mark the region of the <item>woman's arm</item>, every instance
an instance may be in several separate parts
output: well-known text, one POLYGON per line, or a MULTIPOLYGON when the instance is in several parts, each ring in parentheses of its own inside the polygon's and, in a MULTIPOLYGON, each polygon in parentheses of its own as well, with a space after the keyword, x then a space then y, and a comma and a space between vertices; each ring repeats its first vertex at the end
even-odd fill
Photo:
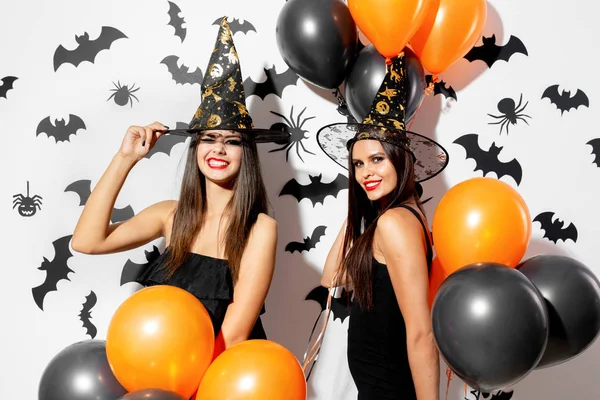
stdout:
POLYGON ((234 288, 234 300, 228 307, 221 329, 226 348, 238 343, 247 340, 256 322, 269 290, 274 270, 277 241, 277 221, 264 214, 260 214, 255 225, 252 230, 241 260, 238 279, 234 288))
POLYGON ((375 242, 379 251, 383 253, 398 302, 406 324, 408 358, 418 400, 438 400, 439 392, 439 355, 434 340, 428 301, 428 271, 426 257, 426 245, 421 224, 410 211, 401 208, 397 208, 387 212, 379 218, 375 234, 375 242))
POLYGON ((154 123, 145 127, 132 126, 128 129, 119 151, 113 158, 107 169, 93 190, 86 203, 73 234, 72 243, 73 250, 83 253, 92 254, 104 254, 127 250, 144 244, 161 236, 163 232, 164 221, 169 211, 174 208, 174 202, 170 201, 158 203, 145 209, 127 221, 110 225, 110 218, 117 197, 130 171, 140 159, 144 157, 150 150, 166 128, 162 124, 154 123))
MULTIPOLYGON (((332 287, 332 281, 340 266, 343 258, 342 249, 343 251, 343 244, 346 227, 346 220, 340 230, 328 254, 322 274, 320 284, 325 287, 330 288, 332 287)), ((346 281, 345 276, 338 280, 338 285, 345 285, 346 281)))

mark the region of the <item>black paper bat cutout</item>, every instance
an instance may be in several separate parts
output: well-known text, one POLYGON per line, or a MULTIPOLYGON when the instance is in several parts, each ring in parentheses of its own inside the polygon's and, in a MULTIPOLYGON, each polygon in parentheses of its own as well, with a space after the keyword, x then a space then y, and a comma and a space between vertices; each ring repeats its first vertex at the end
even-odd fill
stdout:
POLYGON ((87 129, 83 120, 78 116, 73 114, 69 114, 69 121, 67 124, 64 119, 55 119, 54 124, 51 121, 49 116, 40 121, 36 130, 36 137, 41 133, 45 133, 49 137, 55 137, 56 143, 69 140, 70 135, 76 135, 79 129, 87 129))
POLYGON ((472 158, 476 164, 474 171, 481 170, 484 176, 491 172, 495 173, 499 179, 504 176, 511 176, 519 186, 522 178, 522 169, 520 164, 515 158, 508 162, 503 162, 498 159, 498 156, 503 147, 499 147, 492 143, 488 151, 481 149, 478 143, 478 134, 465 134, 453 142, 460 145, 465 149, 467 159, 472 158))
POLYGON ((188 66, 183 65, 180 67, 178 66, 179 56, 171 55, 164 58, 161 63, 167 65, 168 71, 171 75, 173 80, 178 84, 184 85, 185 84, 197 84, 201 85, 203 80, 203 74, 200 68, 197 67, 193 72, 188 72, 189 68, 188 66))
MULTIPOLYGON (((491 394, 491 399, 489 400, 511 400, 514 392, 512 391, 508 392, 498 391, 497 393, 493 394, 491 394)), ((482 398, 486 399, 490 397, 490 393, 482 392, 481 391, 482 398)))
MULTIPOLYGON (((342 288, 342 291, 340 297, 332 297, 331 302, 331 313, 333 314, 334 320, 339 319, 343 323, 350 314, 350 305, 349 300, 351 297, 351 293, 342 288)), ((321 307, 321 312, 323 312, 327 307, 328 289, 322 286, 318 286, 310 291, 304 300, 312 300, 317 302, 321 307)))
POLYGON ((19 78, 12 76, 7 76, 1 79, 2 83, 0 87, 0 97, 8 98, 7 97, 7 93, 8 91, 13 89, 13 83, 19 78))
POLYGON ((97 329, 95 325, 91 322, 91 312, 93 308, 97 302, 97 297, 94 291, 91 291, 89 295, 87 296, 85 301, 82 305, 82 308, 78 316, 83 325, 86 330, 86 334, 90 336, 93 340, 97 333, 97 329))
POLYGON ((600 167, 600 138, 596 138, 587 142, 586 144, 591 146, 592 148, 592 154, 594 155, 594 159, 592 163, 596 164, 597 167, 600 167))
MULTIPOLYGON (((80 203, 79 201, 79 206, 84 206, 88 199, 91 194, 91 180, 80 180, 74 182, 67 186, 64 192, 73 192, 79 195, 80 203)), ((134 216, 135 214, 131 206, 129 205, 121 209, 117 208, 113 208, 111 215, 111 222, 114 223, 124 221, 134 216)))
POLYGON ((285 248, 285 251, 289 251, 291 254, 295 251, 301 252, 304 251, 309 251, 315 247, 320 242, 320 238, 325 235, 325 231, 328 227, 320 225, 316 227, 313 231, 311 236, 307 236, 302 242, 293 241, 288 243, 285 248))
POLYGON ((589 108, 589 100, 586 94, 579 88, 572 98, 569 91, 562 90, 560 94, 558 90, 559 85, 551 85, 543 92, 542 99, 547 98, 549 99, 551 103, 556 105, 557 109, 561 111, 561 117, 565 111, 569 112, 571 108, 577 109, 581 106, 585 106, 589 108))
POLYGON ((172 26, 175 30, 175 35, 178 36, 181 40, 182 43, 186 36, 186 28, 182 27, 185 22, 184 18, 179 16, 181 10, 174 2, 168 1, 169 5, 169 9, 168 14, 170 18, 168 25, 172 26))
POLYGON ((511 57, 515 54, 520 53, 528 56, 527 49, 521 40, 515 36, 511 35, 506 45, 500 46, 496 45, 496 38, 494 34, 490 38, 482 37, 483 45, 478 47, 474 47, 463 57, 471 62, 478 60, 484 61, 490 69, 496 61, 500 60, 508 62, 511 57))
MULTIPOLYGON (((250 22, 246 20, 242 23, 240 23, 240 19, 235 18, 230 22, 228 21, 229 26, 232 33, 234 35, 239 32, 246 34, 248 32, 252 31, 257 32, 254 26, 250 22)), ((221 20, 222 22, 223 16, 214 21, 212 25, 220 26, 221 20)))
POLYGON ((144 251, 147 263, 142 264, 138 264, 128 259, 122 270, 120 282, 120 287, 127 283, 134 282, 139 276, 146 267, 160 256, 160 252, 156 246, 153 246, 152 251, 144 251))
POLYGON ((85 61, 94 63, 96 55, 103 50, 110 49, 113 42, 119 39, 128 37, 119 30, 115 28, 107 26, 103 26, 100 34, 98 38, 94 40, 90 40, 87 32, 80 36, 75 36, 78 46, 72 50, 68 50, 60 44, 54 54, 54 70, 56 71, 62 64, 69 63, 76 67, 81 63, 85 61))
MULTIPOLYGON (((150 159, 154 155, 158 153, 162 153, 169 156, 174 146, 180 143, 185 142, 190 135, 165 134, 161 136, 156 142, 154 146, 148 153, 144 158, 150 159)), ((188 129, 189 125, 186 123, 180 122, 176 122, 176 129, 188 129)))
POLYGON ((263 68, 266 75, 266 81, 258 83, 254 81, 249 77, 244 81, 244 90, 247 98, 252 95, 258 95, 263 101, 268 94, 273 94, 281 98, 284 89, 289 86, 296 85, 299 78, 298 75, 289 68, 284 72, 280 74, 276 72, 274 65, 272 68, 267 69, 263 68))
POLYGON ((564 242, 569 239, 577 243, 578 233, 577 229, 573 223, 571 223, 565 228, 563 228, 564 222, 557 218, 554 222, 552 220, 556 213, 550 211, 540 213, 532 221, 541 223, 541 229, 545 231, 543 237, 548 239, 556 244, 560 239, 564 242))
POLYGON ((57 291, 57 285, 60 280, 70 280, 67 274, 75 272, 69 268, 67 264, 68 259, 73 256, 69 247, 72 235, 68 235, 54 241, 53 244, 55 255, 52 261, 50 261, 45 257, 43 257, 43 261, 38 269, 46 272, 46 276, 44 282, 39 286, 32 288, 32 295, 37 306, 43 311, 43 305, 45 297, 50 291, 57 291))
POLYGON ((421 203, 424 204, 431 200, 434 197, 430 197, 424 200, 422 198, 423 192, 423 188, 421 184, 417 182, 415 182, 415 184, 416 190, 418 195, 421 200, 421 203))
MULTIPOLYGON (((442 94, 447 98, 453 98, 457 101, 457 95, 455 91, 452 86, 448 85, 445 81, 441 80, 434 83, 434 95, 442 94)), ((427 85, 431 84, 432 79, 432 75, 427 75, 426 80, 427 85)))
POLYGON ((326 183, 321 182, 322 174, 317 176, 308 175, 311 181, 308 185, 301 185, 294 178, 286 183, 279 194, 279 196, 288 195, 292 195, 300 202, 304 199, 309 199, 313 205, 313 206, 319 203, 323 204, 324 200, 327 196, 337 197, 337 196, 341 190, 348 189, 348 178, 339 173, 333 181, 326 183))

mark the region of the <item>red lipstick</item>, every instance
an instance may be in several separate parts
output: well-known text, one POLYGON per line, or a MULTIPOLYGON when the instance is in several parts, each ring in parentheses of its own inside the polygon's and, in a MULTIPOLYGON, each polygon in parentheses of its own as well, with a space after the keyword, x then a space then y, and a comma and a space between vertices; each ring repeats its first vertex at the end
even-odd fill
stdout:
POLYGON ((212 157, 207 160, 208 165, 211 169, 215 169, 220 170, 227 168, 229 164, 228 162, 222 159, 212 157))
POLYGON ((381 180, 370 180, 364 182, 364 186, 367 191, 371 191, 377 189, 381 182, 381 180))

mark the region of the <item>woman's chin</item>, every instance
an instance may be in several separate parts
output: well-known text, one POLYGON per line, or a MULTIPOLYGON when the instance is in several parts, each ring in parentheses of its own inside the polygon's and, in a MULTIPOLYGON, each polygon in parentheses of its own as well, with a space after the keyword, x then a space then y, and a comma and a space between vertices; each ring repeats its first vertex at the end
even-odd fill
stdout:
POLYGON ((215 173, 210 171, 206 174, 204 174, 206 180, 216 185, 224 187, 228 187, 232 186, 235 180, 235 176, 230 173, 215 173))

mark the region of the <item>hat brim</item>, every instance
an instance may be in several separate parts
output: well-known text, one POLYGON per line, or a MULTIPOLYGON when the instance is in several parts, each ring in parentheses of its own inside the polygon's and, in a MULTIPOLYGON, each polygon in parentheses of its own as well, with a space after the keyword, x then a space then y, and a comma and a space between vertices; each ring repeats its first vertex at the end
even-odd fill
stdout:
MULTIPOLYGON (((415 158, 414 166, 415 182, 422 182, 434 177, 444 170, 448 164, 449 160, 449 154, 440 144, 433 140, 422 135, 407 130, 406 134, 410 142, 409 148, 415 158)), ((357 123, 334 123, 322 127, 317 133, 317 141, 323 152, 344 169, 348 170, 348 157, 347 142, 354 137, 360 129, 372 128, 372 125, 357 123)))
POLYGON ((213 128, 180 129, 168 130, 164 133, 182 136, 190 136, 204 132, 214 130, 232 130, 236 132, 249 134, 253 136, 256 143, 276 143, 283 144, 288 142, 290 138, 290 134, 287 132, 278 130, 262 129, 227 129, 217 127, 213 128))

